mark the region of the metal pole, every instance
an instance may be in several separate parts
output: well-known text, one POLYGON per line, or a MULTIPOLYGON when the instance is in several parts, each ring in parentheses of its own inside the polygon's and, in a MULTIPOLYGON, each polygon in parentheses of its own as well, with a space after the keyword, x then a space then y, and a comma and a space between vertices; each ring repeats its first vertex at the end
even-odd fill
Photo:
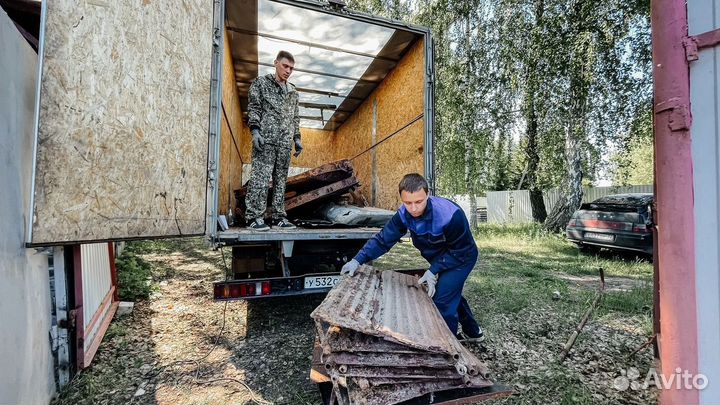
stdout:
MULTIPOLYGON (((659 281, 660 333, 658 339, 660 350, 659 371, 667 380, 672 377, 681 378, 677 370, 695 375, 698 371, 698 357, 696 305, 695 243, 693 173, 690 132, 691 120, 689 106, 690 95, 689 72, 683 41, 688 32, 688 24, 685 0, 654 0, 651 5, 651 14, 653 53, 654 99, 654 133, 656 149, 655 164, 656 182, 658 251, 656 255, 659 263, 658 275, 659 281)), ((699 392, 683 383, 661 389, 660 404, 698 404, 699 392)))

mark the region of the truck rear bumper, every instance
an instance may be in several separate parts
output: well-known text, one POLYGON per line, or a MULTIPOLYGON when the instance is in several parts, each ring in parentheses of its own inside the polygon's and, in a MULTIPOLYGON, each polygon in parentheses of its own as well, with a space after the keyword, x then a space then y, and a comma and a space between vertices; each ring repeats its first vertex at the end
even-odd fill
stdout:
POLYGON ((213 294, 216 301, 245 300, 272 297, 273 296, 287 296, 311 294, 326 293, 339 281, 341 276, 336 273, 317 273, 298 276, 224 281, 214 283, 213 294), (311 288, 306 288, 306 279, 311 282, 311 288))
POLYGON ((288 230, 272 229, 261 232, 239 227, 234 227, 224 231, 217 232, 217 242, 226 245, 231 245, 240 242, 286 241, 307 240, 365 239, 369 239, 379 232, 381 228, 370 228, 366 227, 354 228, 321 228, 315 229, 299 228, 288 230))
MULTIPOLYGON (((289 296, 326 293, 343 277, 336 273, 315 273, 298 276, 236 280, 231 280, 214 283, 213 293, 215 301, 249 300, 282 296, 289 296)), ((406 269, 396 270, 402 273, 420 276, 426 269, 422 269, 406 269)))

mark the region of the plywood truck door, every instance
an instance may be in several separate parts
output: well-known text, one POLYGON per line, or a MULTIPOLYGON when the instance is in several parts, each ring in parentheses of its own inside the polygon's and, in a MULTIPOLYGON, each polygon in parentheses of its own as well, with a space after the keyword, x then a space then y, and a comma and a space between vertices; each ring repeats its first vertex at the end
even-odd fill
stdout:
POLYGON ((158 0, 54 0, 43 2, 44 34, 41 51, 41 78, 32 217, 29 232, 29 245, 47 245, 60 243, 205 234, 209 122, 214 2, 207 0, 162 1, 158 0))

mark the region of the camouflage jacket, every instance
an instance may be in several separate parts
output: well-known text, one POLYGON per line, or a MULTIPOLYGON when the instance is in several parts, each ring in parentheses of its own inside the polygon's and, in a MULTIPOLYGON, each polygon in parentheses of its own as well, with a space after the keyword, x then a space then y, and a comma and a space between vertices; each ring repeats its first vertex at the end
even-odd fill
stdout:
POLYGON ((293 84, 287 82, 287 92, 275 79, 273 73, 257 78, 252 84, 249 91, 248 114, 248 125, 251 130, 255 128, 259 129, 266 143, 277 146, 283 146, 292 147, 291 140, 300 139, 298 93, 293 84))

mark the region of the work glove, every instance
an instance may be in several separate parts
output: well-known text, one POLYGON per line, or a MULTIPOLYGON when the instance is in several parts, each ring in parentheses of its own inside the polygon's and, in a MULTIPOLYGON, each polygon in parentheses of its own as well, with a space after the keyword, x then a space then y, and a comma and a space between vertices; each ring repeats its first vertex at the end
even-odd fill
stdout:
POLYGON ((255 128, 256 129, 252 129, 251 134, 252 132, 252 140, 254 148, 258 149, 262 147, 263 146, 265 142, 263 138, 260 133, 259 129, 255 128))
POLYGON ((354 259, 352 259, 352 260, 346 263, 342 268, 340 274, 343 275, 347 274, 351 277, 354 275, 360 265, 360 263, 354 259))
POLYGON ((428 291, 428 296, 432 298, 434 296, 436 288, 435 287, 437 282, 438 276, 434 274, 429 270, 427 270, 422 277, 418 280, 418 284, 421 285, 426 284, 428 291))
POLYGON ((295 146, 295 151, 293 155, 294 157, 298 157, 302 152, 303 151, 303 147, 300 139, 296 139, 294 140, 295 146))

